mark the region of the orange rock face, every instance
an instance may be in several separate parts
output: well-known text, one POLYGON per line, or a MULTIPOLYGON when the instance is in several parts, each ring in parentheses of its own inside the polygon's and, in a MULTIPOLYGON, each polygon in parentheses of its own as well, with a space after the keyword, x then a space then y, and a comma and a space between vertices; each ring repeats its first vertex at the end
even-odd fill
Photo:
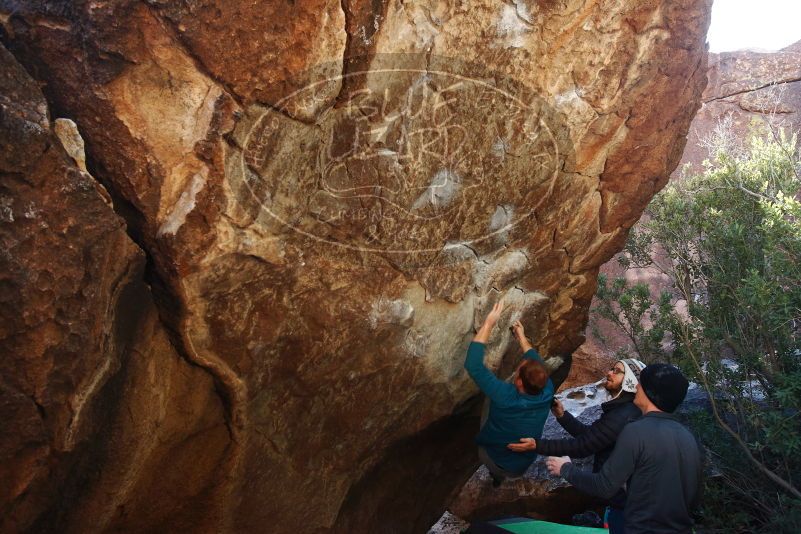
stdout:
MULTIPOLYGON (((13 426, 36 437, 10 444, 16 489, 1 502, 20 529, 57 523, 64 529, 313 532, 421 531, 438 518, 449 495, 474 469, 475 387, 461 368, 475 326, 500 296, 510 304, 503 324, 519 317, 544 356, 563 356, 580 345, 599 266, 620 249, 627 230, 676 166, 705 82, 708 0, 477 3, 461 6, 432 3, 299 1, 284 5, 237 1, 19 2, 0 0, 4 43, 39 84, 56 115, 73 119, 85 143, 87 169, 103 185, 147 260, 142 283, 143 255, 125 234, 122 221, 100 197, 61 202, 46 215, 74 232, 64 237, 42 229, 36 245, 14 254, 49 270, 38 279, 9 270, 14 285, 44 293, 59 279, 71 276, 77 307, 58 312, 59 299, 13 293, 14 330, 3 338, 4 361, 25 360, 36 372, 14 364, 2 370, 20 406, 13 426), (69 255, 90 242, 102 250, 103 257, 69 255), (60 324, 71 320, 88 329, 75 338, 60 324), (46 477, 31 467, 50 462, 61 475, 46 477), (47 405, 37 395, 51 390, 63 397, 47 405), (120 305, 128 286, 139 307, 120 305), (73 427, 69 455, 60 435, 73 427), (124 345, 112 341, 119 330, 129 337, 124 345)), ((490 341, 488 364, 497 369, 511 366, 518 353, 504 327, 490 341)), ((52 195, 56 180, 4 194, 15 203, 52 195)), ((44 118, 42 97, 19 106, 44 118)), ((3 239, 21 241, 26 227, 10 225, 3 239)), ((45 122, 39 142, 55 144, 45 122)))
POLYGON ((0 443, 0 475, 4 482, 0 491, 0 532, 83 530, 112 523, 122 528, 134 526, 124 509, 149 510, 148 515, 135 518, 136 529, 154 529, 204 524, 203 506, 184 511, 177 504, 188 499, 208 504, 224 472, 219 469, 230 442, 221 401, 208 374, 186 362, 173 350, 143 279, 145 256, 126 233, 124 221, 114 213, 108 193, 69 156, 54 133, 55 129, 39 87, 4 48, 0 47, 2 117, 0 121, 0 242, 3 248, 0 257, 0 407, 4 426, 0 443))

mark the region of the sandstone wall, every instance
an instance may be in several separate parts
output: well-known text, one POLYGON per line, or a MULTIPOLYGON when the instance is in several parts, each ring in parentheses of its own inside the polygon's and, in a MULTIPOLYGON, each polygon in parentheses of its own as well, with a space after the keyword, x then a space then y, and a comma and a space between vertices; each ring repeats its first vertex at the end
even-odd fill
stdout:
MULTIPOLYGON (((52 355, 9 344, 11 357, 57 362, 40 385, 109 409, 109 416, 85 411, 86 431, 72 438, 87 450, 64 459, 53 438, 37 437, 72 474, 40 480, 44 494, 24 506, 23 491, 4 500, 21 528, 53 520, 68 531, 144 529, 222 531, 371 531, 384 514, 392 531, 419 531, 434 522, 449 495, 474 468, 475 388, 461 368, 473 327, 501 295, 512 305, 503 323, 519 316, 544 356, 560 356, 580 346, 599 267, 621 247, 628 229, 677 164, 706 79, 705 38, 710 2, 613 0, 428 2, 301 0, 288 4, 231 0, 64 2, 1 0, 2 41, 40 84, 54 115, 73 119, 85 141, 87 169, 107 190, 132 239, 146 253, 145 281, 130 292, 143 303, 134 321, 112 313, 123 292, 114 273, 142 265, 144 257, 124 235, 122 222, 109 211, 86 218, 80 200, 50 215, 75 228, 76 247, 102 220, 116 221, 115 237, 98 238, 108 263, 87 256, 73 266, 52 263, 58 251, 33 247, 51 261, 53 279, 72 268, 78 280, 97 288, 99 301, 77 296, 84 312, 61 312, 60 317, 98 325, 80 338, 50 339, 52 355), (102 328, 126 330, 129 344, 115 352, 102 328)), ((508 368, 518 355, 502 328, 491 341, 489 363, 508 368)), ((53 313, 18 295, 13 310, 38 320, 53 313)), ((24 399, 33 426, 38 418, 69 428, 47 404, 42 415, 24 399)), ((6 381, 29 375, 16 365, 2 373, 6 381)), ((48 286, 24 278, 33 292, 48 286)), ((9 226, 8 235, 17 240, 22 228, 9 226)), ((21 324, 14 329, 26 336, 32 326, 21 324)), ((41 186, 27 195, 48 195, 41 186)))
POLYGON ((700 172, 702 161, 710 156, 703 140, 721 127, 729 130, 735 138, 745 139, 750 130, 770 132, 783 129, 788 133, 801 131, 801 41, 782 50, 775 52, 761 52, 743 51, 709 54, 708 78, 709 82, 703 94, 702 105, 691 124, 687 147, 674 176, 678 177, 682 173, 700 172))
POLYGON ((39 87, 5 49, 0 47, 0 283, 0 411, 3 423, 0 448, 0 532, 90 531, 111 525, 130 530, 191 527, 212 519, 203 509, 220 496, 215 493, 226 473, 223 460, 230 441, 221 398, 215 392, 212 376, 180 357, 170 344, 143 276, 145 256, 125 232, 125 222, 114 213, 108 193, 83 167, 83 152, 74 125, 62 120, 54 124, 39 87))

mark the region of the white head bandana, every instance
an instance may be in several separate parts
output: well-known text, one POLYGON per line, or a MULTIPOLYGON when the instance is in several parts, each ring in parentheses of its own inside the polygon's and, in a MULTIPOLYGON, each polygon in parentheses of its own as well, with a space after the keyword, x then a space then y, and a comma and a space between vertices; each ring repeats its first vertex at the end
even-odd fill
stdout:
POLYGON ((623 363, 625 372, 623 381, 621 391, 625 391, 635 393, 641 371, 647 366, 639 360, 631 358, 617 360, 622 363, 623 363))

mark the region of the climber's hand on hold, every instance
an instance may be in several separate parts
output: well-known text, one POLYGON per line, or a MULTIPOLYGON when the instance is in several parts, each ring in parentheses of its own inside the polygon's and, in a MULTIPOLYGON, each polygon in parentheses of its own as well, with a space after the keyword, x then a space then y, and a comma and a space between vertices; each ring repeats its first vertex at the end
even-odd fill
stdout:
POLYGON ((532 451, 536 449, 536 440, 532 438, 521 438, 519 443, 511 443, 506 446, 511 450, 517 452, 523 452, 532 451))
POLYGON ((546 465, 548 470, 551 475, 557 476, 561 476, 561 469, 564 464, 572 462, 568 456, 564 456, 562 457, 548 457, 546 461, 546 465))
POLYGON ((516 338, 519 342, 526 339, 525 336, 524 328, 521 322, 518 320, 512 324, 512 330, 516 338))
POLYGON ((485 324, 489 325, 490 327, 494 327, 497 323, 503 311, 504 307, 504 300, 502 299, 495 304, 485 320, 485 324))
POLYGON ((477 342, 486 344, 488 342, 492 329, 494 328, 498 321, 504 308, 504 302, 502 298, 495 304, 474 338, 474 341, 477 342))
POLYGON ((525 335, 524 328, 520 320, 516 320, 513 324, 511 328, 516 339, 524 352, 528 351, 533 347, 525 335))

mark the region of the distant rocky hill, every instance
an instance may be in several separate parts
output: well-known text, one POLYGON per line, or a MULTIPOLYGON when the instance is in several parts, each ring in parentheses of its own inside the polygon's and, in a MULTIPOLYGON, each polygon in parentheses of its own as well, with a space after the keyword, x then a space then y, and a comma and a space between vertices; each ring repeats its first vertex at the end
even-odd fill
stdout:
POLYGON ((749 126, 770 124, 777 130, 782 127, 788 131, 799 131, 801 127, 801 41, 780 51, 771 53, 761 53, 749 51, 710 53, 708 60, 708 83, 702 97, 703 104, 691 125, 687 143, 680 165, 674 172, 673 177, 680 176, 682 172, 700 171, 702 161, 709 156, 702 140, 722 124, 727 124, 738 137, 744 138, 749 126), (683 170, 686 163, 690 166, 683 170))
MULTIPOLYGON (((678 179, 685 173, 701 172, 703 161, 710 156, 704 141, 719 127, 727 129, 737 138, 744 139, 749 128, 771 126, 770 131, 778 132, 782 128, 788 132, 798 132, 801 128, 801 40, 779 51, 770 53, 747 51, 710 53, 708 57, 708 83, 702 97, 703 104, 691 124, 686 147, 679 165, 672 175, 672 179, 678 179)), ((606 348, 588 327, 587 340, 574 354, 572 372, 565 385, 567 387, 587 382, 608 366, 613 348, 624 346, 627 342, 614 328, 599 319, 591 311, 591 320, 598 320, 601 334, 609 340, 606 348)), ((624 276, 631 282, 641 281, 651 285, 655 294, 664 286, 665 280, 659 273, 646 269, 622 270, 615 258, 603 265, 601 272, 611 277, 624 276)))

